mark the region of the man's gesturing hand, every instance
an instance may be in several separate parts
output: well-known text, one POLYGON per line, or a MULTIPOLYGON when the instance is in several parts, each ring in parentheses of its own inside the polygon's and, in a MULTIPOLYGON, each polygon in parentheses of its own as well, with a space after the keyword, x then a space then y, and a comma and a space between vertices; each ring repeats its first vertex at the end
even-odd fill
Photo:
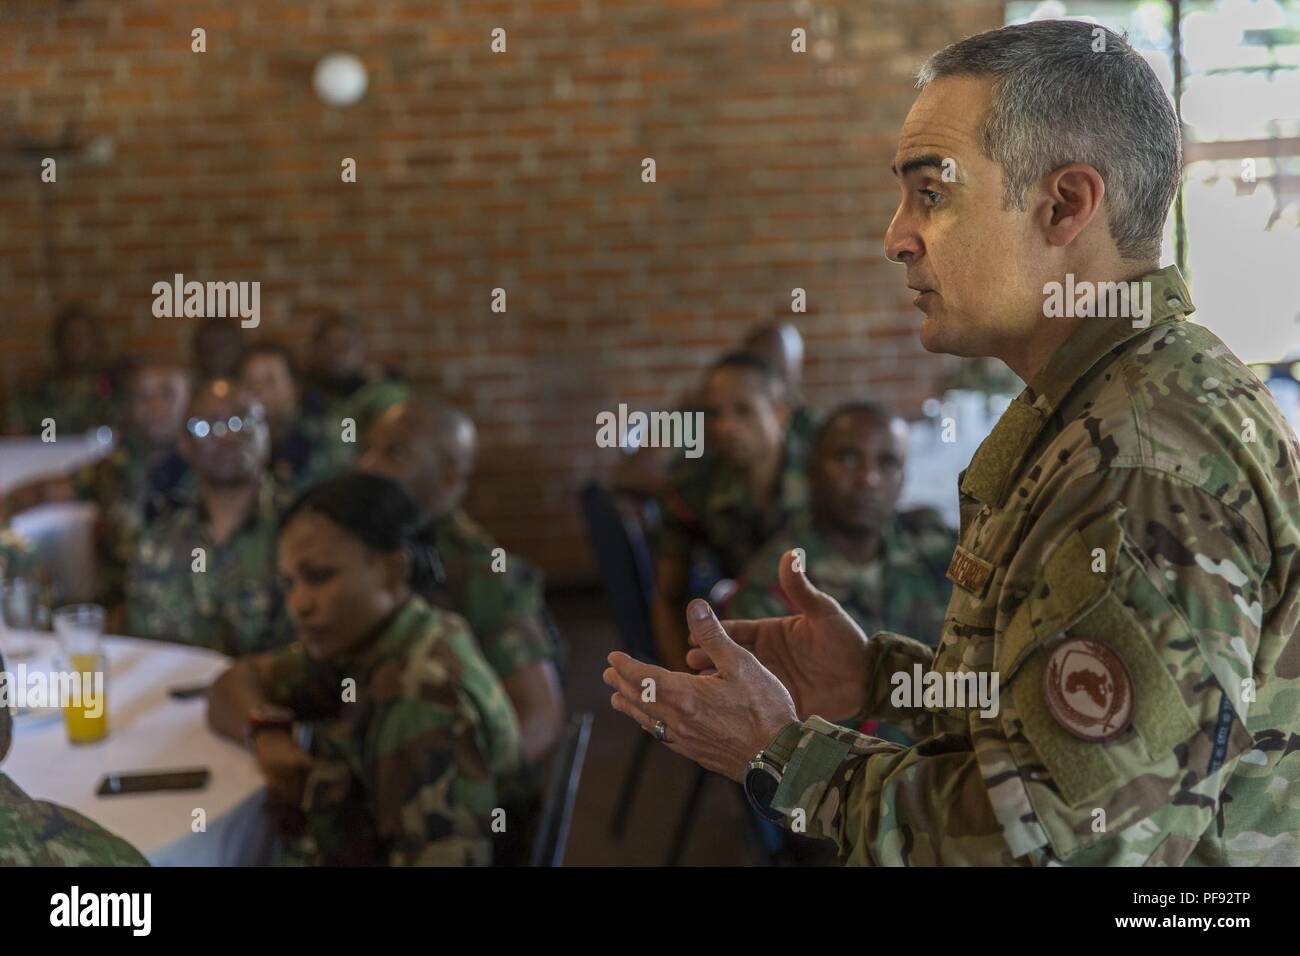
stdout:
MULTIPOLYGON (((761 664, 779 679, 792 696, 800 721, 814 714, 835 722, 853 717, 864 706, 867 658, 867 637, 834 598, 818 590, 801 571, 794 570, 794 550, 783 554, 779 572, 781 588, 801 613, 796 616, 749 621, 725 621, 722 625, 738 645, 749 649, 761 664)), ((707 646, 696 641, 692 631, 692 643, 698 645, 687 653, 688 665, 702 672, 717 665, 707 646)))
POLYGON ((697 600, 688 605, 687 614, 692 643, 707 652, 715 670, 707 675, 684 674, 641 663, 620 652, 612 653, 602 679, 617 692, 610 697, 613 708, 633 718, 646 732, 652 732, 657 720, 665 723, 667 747, 708 769, 740 782, 750 760, 788 724, 796 719, 794 703, 780 681, 743 648, 730 639, 705 600, 697 600))

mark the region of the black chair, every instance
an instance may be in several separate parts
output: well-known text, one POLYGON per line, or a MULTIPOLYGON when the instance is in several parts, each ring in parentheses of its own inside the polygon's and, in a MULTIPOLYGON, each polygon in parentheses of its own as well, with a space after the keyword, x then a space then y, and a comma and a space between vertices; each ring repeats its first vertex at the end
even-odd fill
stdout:
MULTIPOLYGON (((651 622, 654 587, 652 557, 641 524, 634 515, 620 508, 614 494, 598 483, 590 482, 583 487, 580 496, 583 515, 594 556, 609 602, 622 650, 637 659, 657 663, 651 622)), ((614 838, 621 838, 625 831, 629 812, 653 740, 649 735, 641 734, 619 790, 609 831, 614 838)))
POLYGON ((561 867, 563 860, 594 716, 588 712, 572 716, 560 746, 552 759, 551 771, 540 824, 533 844, 530 865, 536 867, 561 867))
POLYGON ((616 496, 597 482, 588 482, 580 493, 583 516, 599 572, 611 604, 611 609, 622 647, 628 654, 643 660, 655 660, 656 654, 651 622, 654 587, 653 562, 641 523, 632 511, 633 505, 621 510, 616 496))
MULTIPOLYGON (((652 558, 642 525, 632 504, 621 510, 615 495, 598 483, 590 482, 581 490, 582 511, 598 568, 609 599, 622 650, 637 659, 653 663, 658 663, 651 624, 654 583, 652 558)), ((631 806, 654 740, 649 734, 640 733, 623 780, 609 827, 612 836, 618 840, 625 833, 631 806)), ((698 767, 671 842, 667 865, 674 866, 680 862, 709 773, 698 767)))

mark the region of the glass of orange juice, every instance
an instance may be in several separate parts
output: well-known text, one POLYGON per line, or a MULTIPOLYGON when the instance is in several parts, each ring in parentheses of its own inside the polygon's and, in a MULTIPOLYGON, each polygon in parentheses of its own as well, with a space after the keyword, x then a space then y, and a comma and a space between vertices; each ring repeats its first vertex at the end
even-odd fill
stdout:
POLYGON ((64 696, 60 701, 70 742, 74 744, 92 743, 104 739, 108 730, 107 703, 105 690, 107 663, 103 650, 103 635, 105 624, 104 607, 90 603, 58 608, 53 615, 53 622, 61 649, 66 679, 60 683, 64 696))

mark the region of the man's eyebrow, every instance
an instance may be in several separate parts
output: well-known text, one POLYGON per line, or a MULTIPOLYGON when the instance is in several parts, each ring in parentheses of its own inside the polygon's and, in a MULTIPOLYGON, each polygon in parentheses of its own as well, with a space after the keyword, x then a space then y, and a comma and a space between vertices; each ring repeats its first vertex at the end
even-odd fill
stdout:
POLYGON ((895 176, 900 178, 919 168, 931 167, 942 169, 944 165, 944 158, 936 154, 924 154, 904 161, 900 169, 891 163, 890 169, 895 176))

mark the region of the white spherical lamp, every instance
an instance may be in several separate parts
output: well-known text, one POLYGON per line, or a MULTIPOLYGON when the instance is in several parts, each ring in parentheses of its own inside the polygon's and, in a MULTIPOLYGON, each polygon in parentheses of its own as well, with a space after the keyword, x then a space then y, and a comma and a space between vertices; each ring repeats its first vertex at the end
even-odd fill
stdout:
POLYGON ((337 52, 328 54, 317 63, 313 73, 313 86, 318 96, 326 103, 332 106, 344 107, 352 105, 359 101, 365 93, 368 82, 367 72, 361 59, 350 53, 337 52))

